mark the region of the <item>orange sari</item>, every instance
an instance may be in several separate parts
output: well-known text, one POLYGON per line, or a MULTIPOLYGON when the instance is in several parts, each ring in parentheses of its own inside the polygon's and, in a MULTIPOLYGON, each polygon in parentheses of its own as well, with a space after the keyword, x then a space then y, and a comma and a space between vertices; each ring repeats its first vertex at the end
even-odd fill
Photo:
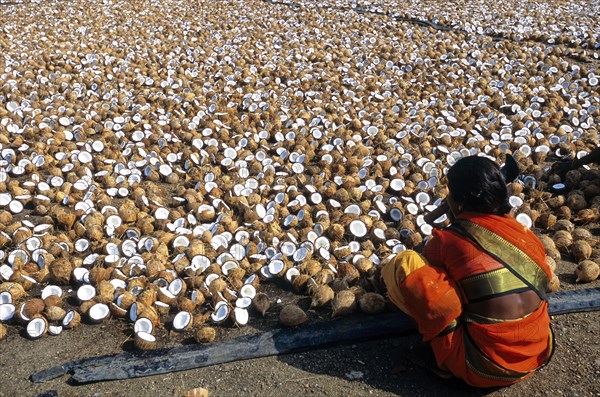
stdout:
MULTIPOLYGON (((521 319, 511 320, 500 320, 485 318, 475 318, 463 312, 462 306, 469 301, 465 286, 465 280, 478 280, 479 275, 504 270, 504 265, 485 252, 468 238, 453 231, 436 229, 423 252, 423 258, 415 258, 416 252, 401 253, 382 269, 382 273, 391 300, 404 311, 414 318, 425 341, 429 341, 434 352, 438 366, 476 387, 492 387, 509 385, 529 377, 548 360, 552 343, 549 316, 547 312, 547 302, 543 301, 537 310, 521 319)), ((551 272, 545 261, 545 252, 542 244, 533 233, 511 217, 472 213, 460 214, 459 219, 467 220, 487 229, 514 246, 537 264, 550 280, 551 272)))

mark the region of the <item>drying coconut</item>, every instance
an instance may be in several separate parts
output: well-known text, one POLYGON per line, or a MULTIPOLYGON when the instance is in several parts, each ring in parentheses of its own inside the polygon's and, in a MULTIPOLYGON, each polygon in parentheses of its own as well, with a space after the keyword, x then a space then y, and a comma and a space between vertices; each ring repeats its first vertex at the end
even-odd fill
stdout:
POLYGON ((566 204, 571 210, 576 212, 581 210, 587 207, 587 202, 584 196, 581 192, 577 191, 572 191, 568 196, 566 202, 566 204))
POLYGON ((349 288, 348 281, 342 278, 337 278, 331 283, 331 287, 336 293, 345 290, 349 288))
POLYGON ((569 251, 571 256, 578 262, 585 260, 590 258, 592 253, 592 248, 587 241, 583 240, 577 240, 572 243, 569 247, 569 251))
POLYGON ((369 314, 373 314, 378 313, 384 311, 386 303, 385 298, 381 295, 377 293, 372 292, 368 292, 360 297, 359 302, 360 309, 364 312, 369 314))
POLYGON ((5 282, 0 284, 0 293, 7 292, 11 295, 13 303, 20 300, 28 295, 23 286, 17 283, 13 282, 5 282))
POLYGON ((187 330, 192 328, 193 322, 193 317, 191 313, 184 311, 180 311, 174 318, 172 324, 174 330, 180 332, 187 330))
POLYGON ((344 316, 353 313, 356 307, 356 298, 353 292, 347 289, 338 292, 332 302, 332 317, 344 316))
POLYGON ((579 227, 580 228, 575 228, 571 234, 574 241, 583 240, 590 240, 592 239, 592 235, 589 231, 589 230, 579 227))
POLYGON ((66 329, 69 329, 77 327, 80 323, 81 320, 80 315, 78 312, 72 310, 67 312, 63 318, 62 322, 62 326, 66 329))
POLYGON ((62 308, 57 306, 46 306, 45 310, 44 311, 44 316, 50 321, 62 321, 65 315, 66 315, 66 311, 62 308))
POLYGON ((562 251, 566 251, 572 243, 573 241, 571 234, 568 231, 564 230, 559 230, 554 234, 553 239, 557 248, 562 251))
POLYGON ((304 311, 300 307, 296 305, 291 304, 283 307, 280 313, 279 320, 282 325, 288 327, 293 327, 302 324, 308 320, 308 317, 304 311))
POLYGON ((292 286, 295 292, 302 294, 306 291, 308 281, 313 279, 307 274, 299 274, 301 275, 294 276, 292 279, 292 286))
POLYGON ((571 219, 572 213, 571 209, 567 206, 563 205, 564 206, 561 206, 557 209, 554 212, 558 219, 567 219, 567 220, 571 219))
POLYGON ((598 208, 585 208, 577 212, 574 218, 574 222, 581 224, 585 224, 593 222, 600 220, 600 212, 598 208))
POLYGON ((157 342, 155 336, 149 333, 145 332, 137 332, 134 336, 134 344, 137 349, 142 350, 151 350, 156 348, 157 342))
POLYGON ((71 264, 68 260, 64 259, 55 259, 49 266, 49 273, 51 281, 61 285, 66 285, 70 283, 71 275, 73 268, 71 264))
POLYGON ((550 269, 553 273, 556 271, 557 266, 556 262, 552 257, 548 256, 546 256, 545 260, 550 269))
MULTIPOLYGON (((269 309, 271 304, 269 299, 267 295, 264 293, 258 293, 252 300, 253 308, 258 312, 264 317, 266 313, 269 309)), ((296 276, 296 277, 297 278, 301 276, 296 276)))
POLYGON ((6 338, 7 334, 8 336, 8 331, 6 327, 2 324, 0 324, 0 341, 6 338))
POLYGON ((558 291, 560 288, 560 280, 556 274, 554 272, 552 275, 551 281, 550 279, 547 289, 547 292, 553 293, 558 291))
POLYGON ((536 223, 537 226, 543 229, 549 230, 554 228, 553 227, 557 221, 557 216, 551 213, 543 213, 537 218, 536 223))
POLYGON ((575 283, 585 283, 595 281, 599 277, 600 273, 600 266, 596 262, 589 260, 584 260, 578 264, 575 270, 576 279, 575 283))
POLYGON ((46 319, 40 316, 32 318, 27 324, 26 329, 27 336, 31 339, 36 339, 41 337, 47 332, 48 328, 48 323, 46 319))
POLYGON ((571 232, 575 229, 575 225, 567 219, 559 219, 554 225, 553 230, 556 231, 562 230, 566 231, 570 233, 571 232))
POLYGON ((42 299, 38 298, 32 298, 21 304, 18 310, 19 314, 22 315, 23 319, 27 320, 32 318, 37 315, 41 314, 45 308, 45 303, 42 299))
POLYGON ((318 308, 322 307, 333 300, 335 294, 332 288, 327 285, 320 285, 315 291, 313 295, 312 294, 311 308, 318 308))

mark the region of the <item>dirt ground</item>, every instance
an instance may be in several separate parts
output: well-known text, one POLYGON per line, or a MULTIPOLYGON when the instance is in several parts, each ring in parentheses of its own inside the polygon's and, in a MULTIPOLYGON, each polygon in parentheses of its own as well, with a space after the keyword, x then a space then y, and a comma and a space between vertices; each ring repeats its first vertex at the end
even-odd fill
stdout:
MULTIPOLYGON (((553 323, 557 344, 556 352, 550 364, 534 377, 514 386, 497 390, 480 390, 471 388, 457 380, 443 380, 415 365, 405 357, 406 349, 418 342, 418 336, 414 334, 300 353, 242 361, 164 375, 121 381, 112 381, 81 385, 74 385, 69 375, 41 384, 33 384, 29 378, 32 373, 73 359, 118 353, 131 349, 129 325, 121 321, 111 320, 99 325, 84 324, 57 337, 47 336, 33 342, 18 334, 20 327, 10 327, 8 338, 0 344, 0 364, 5 378, 0 384, 0 396, 130 396, 134 395, 157 396, 182 396, 185 391, 201 386, 209 390, 211 396, 418 396, 507 396, 600 396, 600 311, 554 316, 553 323)), ((221 329, 220 340, 272 328, 276 323, 280 304, 274 306, 264 319, 253 317, 249 326, 241 329, 221 329)), ((573 263, 560 261, 558 271, 563 290, 600 287, 600 280, 582 286, 573 284, 573 263)), ((162 348, 191 342, 191 335, 164 332, 162 348)), ((277 288, 270 288, 269 294, 283 303, 294 299, 294 295, 277 288)), ((328 312, 309 312, 312 321, 327 321, 328 312)))

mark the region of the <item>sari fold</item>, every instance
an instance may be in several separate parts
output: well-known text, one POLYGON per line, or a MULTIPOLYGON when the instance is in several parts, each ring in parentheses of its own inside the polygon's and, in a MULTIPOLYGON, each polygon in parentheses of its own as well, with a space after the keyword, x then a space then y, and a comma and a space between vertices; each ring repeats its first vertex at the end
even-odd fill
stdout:
POLYGON ((531 376, 549 361, 553 350, 553 340, 547 308, 545 299, 535 311, 522 318, 511 320, 485 318, 464 310, 465 303, 482 301, 505 295, 534 289, 540 296, 544 295, 551 273, 545 261, 545 254, 542 244, 532 232, 508 216, 468 213, 460 215, 454 226, 444 230, 436 230, 421 255, 411 251, 400 253, 383 267, 382 274, 391 300, 402 310, 414 318, 425 341, 430 341, 438 366, 476 387, 506 386, 531 376))

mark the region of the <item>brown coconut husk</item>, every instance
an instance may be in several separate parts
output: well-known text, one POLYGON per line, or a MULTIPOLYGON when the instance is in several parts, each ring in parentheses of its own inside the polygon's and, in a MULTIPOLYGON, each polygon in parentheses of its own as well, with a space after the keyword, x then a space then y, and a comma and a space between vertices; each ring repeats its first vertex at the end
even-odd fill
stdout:
POLYGON ((281 324, 286 327, 292 327, 297 326, 307 321, 308 317, 304 311, 300 307, 296 305, 291 304, 283 307, 280 313, 279 319, 281 324))
POLYGON ((346 289, 338 292, 332 302, 332 317, 345 316, 350 314, 354 312, 356 308, 356 297, 351 290, 346 289))
POLYGON ((572 243, 569 247, 569 251, 571 256, 578 262, 585 260, 590 258, 592 254, 592 248, 588 242, 584 240, 577 240, 572 243))
POLYGON ((368 314, 373 314, 381 312, 385 310, 386 303, 385 298, 381 295, 377 293, 373 292, 366 292, 359 300, 359 305, 362 311, 368 314))
POLYGON ((599 278, 600 272, 600 266, 596 262, 589 260, 585 260, 580 262, 575 270, 576 279, 575 283, 585 283, 594 281, 599 278))
POLYGON ((266 294, 264 293, 259 293, 257 294, 256 294, 252 301, 253 307, 256 311, 260 313, 264 317, 266 313, 269 309, 271 305, 270 300, 266 294))
POLYGON ((312 297, 311 308, 318 308, 322 307, 333 300, 335 294, 332 288, 327 285, 320 285, 315 291, 312 297))

